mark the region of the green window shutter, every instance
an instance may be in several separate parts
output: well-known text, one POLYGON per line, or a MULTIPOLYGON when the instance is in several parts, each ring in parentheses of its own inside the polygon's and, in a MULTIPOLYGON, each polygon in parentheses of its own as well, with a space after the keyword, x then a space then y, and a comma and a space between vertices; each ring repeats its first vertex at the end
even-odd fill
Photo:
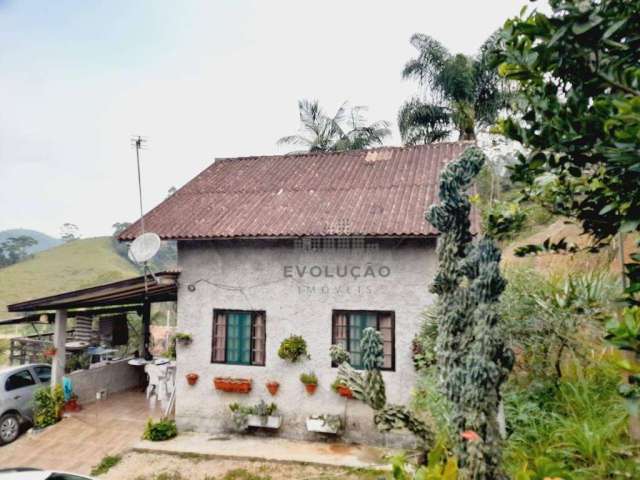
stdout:
POLYGON ((251 362, 251 315, 248 313, 229 313, 227 321, 226 356, 227 363, 236 364, 244 364, 249 365, 251 362))

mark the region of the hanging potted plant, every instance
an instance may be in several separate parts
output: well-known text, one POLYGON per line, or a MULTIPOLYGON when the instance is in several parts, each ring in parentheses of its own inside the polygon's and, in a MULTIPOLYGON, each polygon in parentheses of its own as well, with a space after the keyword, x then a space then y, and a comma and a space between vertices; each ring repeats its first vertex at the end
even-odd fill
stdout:
POLYGON ((178 332, 174 336, 176 342, 182 345, 188 345, 192 343, 193 339, 191 334, 178 332))
POLYGON ((291 335, 281 342, 278 351, 278 356, 284 360, 294 363, 303 358, 309 359, 310 357, 307 351, 307 344, 303 337, 298 335, 291 335))
POLYGON ((47 358, 52 358, 56 355, 57 351, 58 350, 54 347, 52 346, 47 348, 43 351, 43 355, 47 358))
POLYGON ((354 398, 352 390, 347 386, 344 382, 337 378, 330 387, 341 396, 347 398, 352 399, 354 398))
POLYGON ((199 378, 199 375, 196 373, 191 372, 193 373, 189 373, 185 376, 187 381, 190 386, 194 386, 197 382, 199 378))
POLYGON ((307 393, 311 395, 315 393, 318 383, 318 379, 315 373, 311 372, 312 373, 302 373, 300 376, 300 380, 305 386, 307 393))
POLYGON ((278 381, 273 380, 269 380, 266 384, 267 389, 272 396, 275 396, 277 393, 280 385, 278 381))
POLYGON ((241 393, 246 394, 250 392, 252 387, 252 380, 250 379, 237 378, 225 377, 215 377, 213 382, 214 384, 214 388, 221 391, 232 393, 241 393))
POLYGON ((235 429, 239 431, 245 430, 249 427, 267 428, 276 429, 280 428, 282 421, 282 417, 276 414, 277 406, 275 403, 268 404, 262 400, 258 404, 251 406, 246 406, 236 403, 229 404, 229 408, 232 413, 232 419, 235 429))

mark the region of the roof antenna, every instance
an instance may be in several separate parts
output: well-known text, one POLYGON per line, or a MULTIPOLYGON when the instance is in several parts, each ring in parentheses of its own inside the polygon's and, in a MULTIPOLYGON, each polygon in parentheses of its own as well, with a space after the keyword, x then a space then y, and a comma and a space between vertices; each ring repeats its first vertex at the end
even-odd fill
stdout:
POLYGON ((131 138, 131 146, 136 149, 137 168, 140 211, 140 219, 142 234, 137 237, 130 245, 128 255, 131 261, 139 265, 142 264, 145 286, 145 292, 148 292, 147 277, 149 273, 157 284, 157 280, 153 272, 148 265, 148 261, 152 259, 158 252, 161 246, 161 239, 157 234, 145 231, 141 176, 140 157, 140 151, 145 148, 147 141, 145 137, 138 135, 131 138))
POLYGON ((140 151, 144 148, 144 144, 147 144, 147 139, 139 135, 137 136, 132 136, 131 140, 131 144, 136 150, 137 169, 138 181, 139 198, 140 212, 141 226, 142 234, 146 233, 145 232, 142 194, 141 176, 140 157, 140 151))

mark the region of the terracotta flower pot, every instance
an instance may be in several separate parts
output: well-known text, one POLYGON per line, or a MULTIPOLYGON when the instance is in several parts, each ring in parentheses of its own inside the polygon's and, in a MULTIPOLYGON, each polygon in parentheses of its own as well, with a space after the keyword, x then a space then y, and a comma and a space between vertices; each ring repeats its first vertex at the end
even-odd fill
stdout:
POLYGON ((337 388, 339 395, 346 398, 353 398, 353 394, 350 388, 346 386, 341 385, 337 387, 337 388))
POLYGON ((278 382, 268 382, 266 385, 267 388, 269 392, 272 396, 275 396, 277 394, 279 387, 280 386, 278 382))
POLYGON ((65 403, 64 407, 64 411, 67 412, 77 412, 81 410, 81 406, 78 404, 77 399, 73 398, 75 399, 71 399, 65 403))
POLYGON ((313 395, 315 392, 317 388, 317 384, 305 384, 305 388, 308 394, 313 395))
POLYGON ((194 373, 190 373, 186 375, 186 379, 189 385, 192 386, 196 384, 198 380, 199 376, 198 374, 194 373))
POLYGON ((57 349, 53 347, 50 347, 43 351, 43 355, 47 358, 52 358, 56 355, 57 351, 57 349))
POLYGON ((222 391, 234 393, 243 393, 245 394, 250 392, 252 387, 252 383, 251 379, 234 378, 224 377, 215 377, 213 382, 215 389, 222 391))

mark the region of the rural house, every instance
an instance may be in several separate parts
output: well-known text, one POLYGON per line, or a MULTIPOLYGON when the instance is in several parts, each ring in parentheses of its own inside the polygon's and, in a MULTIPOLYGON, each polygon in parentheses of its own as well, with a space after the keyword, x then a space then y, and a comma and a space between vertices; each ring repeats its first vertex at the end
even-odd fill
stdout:
MULTIPOLYGON (((384 375, 389 403, 408 403, 415 376, 412 360, 412 341, 419 328, 422 314, 434 299, 427 289, 436 269, 435 230, 424 219, 425 210, 437 200, 439 173, 445 165, 456 158, 470 143, 458 142, 409 147, 388 147, 357 151, 220 159, 143 217, 146 230, 178 243, 178 332, 192 335, 192 343, 177 346, 176 421, 180 429, 213 432, 227 431, 231 426, 230 403, 255 404, 261 399, 276 403, 283 420, 278 434, 293 438, 314 438, 305 427, 305 419, 311 415, 338 414, 346 420, 343 439, 368 443, 396 443, 404 437, 376 432, 370 407, 339 395, 330 388, 338 373, 328 354, 331 344, 342 344, 350 353, 352 365, 360 367, 359 343, 363 330, 370 325, 380 331, 384 339, 384 375), (293 363, 279 358, 278 348, 289 335, 299 335, 306 341, 309 357, 293 363), (250 393, 231 393, 214 388, 214 378, 250 379, 250 393), (317 391, 309 395, 298 376, 314 371, 318 379, 317 391), (272 396, 265 385, 271 380, 280 383, 276 395, 272 396), (190 373, 198 374, 198 382, 191 386, 185 378, 190 373)), ((122 233, 119 240, 130 241, 141 233, 140 221, 122 233)))

